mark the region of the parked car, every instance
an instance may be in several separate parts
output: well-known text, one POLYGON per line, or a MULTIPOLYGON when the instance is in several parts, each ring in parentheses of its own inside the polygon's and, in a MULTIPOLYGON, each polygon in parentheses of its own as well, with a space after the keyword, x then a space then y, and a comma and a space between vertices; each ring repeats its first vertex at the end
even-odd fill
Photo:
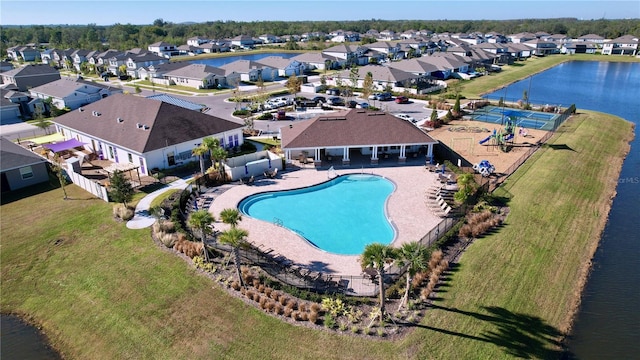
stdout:
POLYGON ((392 94, 388 92, 384 92, 377 95, 377 100, 382 101, 389 101, 393 99, 393 95, 392 94))
POLYGON ((369 103, 365 102, 362 102, 357 105, 358 108, 367 109, 370 107, 369 103))
POLYGON ((331 105, 336 106, 343 106, 345 105, 345 101, 342 98, 338 97, 332 97, 328 99, 328 103, 331 105))
POLYGON ((398 96, 397 98, 396 96, 395 102, 399 104, 405 104, 409 103, 409 98, 405 96, 398 96))
POLYGON ((411 116, 407 114, 404 114, 400 113, 402 114, 395 114, 393 115, 401 119, 408 121, 412 123, 416 123, 417 121, 416 119, 411 116))
POLYGON ((358 104, 358 102, 353 100, 351 100, 346 103, 347 107, 352 108, 356 108, 356 107, 358 104))
POLYGON ((315 97, 311 99, 313 101, 317 103, 326 103, 327 101, 327 99, 323 96, 315 96, 315 97))
POLYGON ((327 95, 339 96, 340 94, 340 90, 336 88, 329 88, 331 89, 327 89, 326 92, 327 95))
POLYGON ((368 99, 371 100, 378 100, 379 93, 374 93, 370 95, 369 95, 368 99))
POLYGON ((297 97, 295 101, 297 107, 316 107, 318 103, 310 99, 302 97, 297 97))

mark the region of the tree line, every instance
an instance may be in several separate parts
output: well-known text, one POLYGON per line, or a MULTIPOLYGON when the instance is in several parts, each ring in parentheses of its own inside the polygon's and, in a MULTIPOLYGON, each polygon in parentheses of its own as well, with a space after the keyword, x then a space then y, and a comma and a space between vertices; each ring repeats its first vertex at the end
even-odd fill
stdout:
POLYGON ((151 24, 144 25, 122 24, 118 23, 108 26, 100 26, 95 24, 81 25, 62 25, 0 26, 0 51, 4 56, 8 47, 33 43, 48 43, 50 48, 79 48, 93 50, 145 48, 150 44, 160 41, 165 41, 176 45, 185 44, 188 38, 198 36, 214 39, 231 38, 240 35, 258 36, 264 34, 270 34, 278 36, 289 35, 297 35, 319 31, 327 33, 338 29, 363 33, 373 29, 378 31, 389 30, 399 33, 409 30, 427 30, 437 33, 463 33, 476 32, 487 33, 493 31, 507 35, 515 33, 543 31, 552 34, 564 34, 573 38, 588 34, 595 34, 608 38, 614 38, 628 34, 640 36, 640 19, 631 19, 609 20, 605 19, 587 20, 580 20, 573 18, 551 19, 487 20, 382 20, 334 21, 301 21, 297 22, 271 21, 238 22, 234 21, 212 21, 201 23, 178 23, 166 22, 162 19, 157 19, 151 24))

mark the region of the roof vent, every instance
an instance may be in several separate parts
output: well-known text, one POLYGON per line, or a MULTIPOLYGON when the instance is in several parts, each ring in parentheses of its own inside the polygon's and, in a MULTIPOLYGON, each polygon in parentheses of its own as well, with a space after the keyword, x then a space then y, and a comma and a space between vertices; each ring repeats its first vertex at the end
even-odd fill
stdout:
POLYGON ((140 123, 136 123, 136 127, 139 129, 142 128, 142 124, 140 123))
POLYGON ((118 123, 122 123, 124 120, 122 118, 118 117, 117 120, 118 123))
POLYGON ((101 113, 97 111, 92 111, 92 115, 97 117, 101 115, 101 113))
POLYGON ((83 112, 85 110, 81 107, 79 107, 78 110, 79 112, 83 112))
POLYGON ((143 125, 143 129, 145 130, 149 130, 151 128, 149 126, 145 125, 143 125))

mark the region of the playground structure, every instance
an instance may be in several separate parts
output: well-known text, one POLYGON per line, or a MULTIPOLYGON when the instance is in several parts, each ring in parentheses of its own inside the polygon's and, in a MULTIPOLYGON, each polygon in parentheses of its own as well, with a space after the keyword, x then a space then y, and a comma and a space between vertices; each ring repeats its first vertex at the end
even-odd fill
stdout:
POLYGON ((488 142, 491 141, 488 145, 498 146, 503 152, 507 152, 513 144, 515 134, 514 136, 515 124, 516 122, 514 118, 510 118, 506 120, 505 127, 499 132, 494 129, 491 135, 479 141, 479 144, 483 145, 488 142))
POLYGON ((479 173, 484 177, 488 177, 489 176, 493 173, 495 172, 495 167, 487 160, 482 160, 477 164, 473 164, 473 169, 479 173))

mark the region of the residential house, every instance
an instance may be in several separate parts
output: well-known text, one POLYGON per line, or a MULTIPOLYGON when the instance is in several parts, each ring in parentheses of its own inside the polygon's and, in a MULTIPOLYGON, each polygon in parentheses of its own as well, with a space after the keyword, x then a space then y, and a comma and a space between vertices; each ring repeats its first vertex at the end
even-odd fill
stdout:
POLYGON ((123 52, 114 49, 110 49, 103 52, 96 52, 89 57, 88 60, 89 64, 95 68, 97 73, 102 73, 108 70, 109 63, 109 59, 112 57, 122 53, 123 52))
POLYGON ((77 49, 69 48, 64 50, 60 49, 54 49, 51 54, 51 61, 59 68, 70 68, 73 62, 71 56, 71 54, 77 49))
POLYGON ((203 44, 205 44, 209 42, 209 39, 206 38, 201 36, 196 36, 188 39, 187 40, 187 45, 195 47, 197 47, 203 44))
POLYGON ((93 55, 99 53, 96 51, 91 51, 82 49, 78 49, 71 54, 71 58, 73 63, 73 66, 77 72, 81 72, 82 64, 84 63, 88 63, 88 59, 93 56, 93 55))
POLYGON ((488 43, 505 43, 509 40, 502 34, 497 32, 490 32, 484 35, 484 37, 488 43))
POLYGON ((0 72, 5 72, 13 69, 13 65, 11 62, 7 61, 0 61, 0 72))
POLYGON ((581 42, 573 42, 571 43, 562 44, 560 49, 560 53, 567 54, 577 54, 582 53, 591 54, 595 54, 597 50, 597 45, 593 43, 581 42))
POLYGON ((274 35, 270 34, 263 34, 258 37, 261 41, 262 39, 263 44, 270 44, 280 42, 278 37, 274 35))
POLYGON ((638 46, 639 38, 631 35, 625 35, 611 40, 603 43, 602 50, 602 55, 629 55, 634 56, 638 54, 638 46))
POLYGON ((168 62, 168 59, 151 53, 144 53, 139 55, 129 55, 126 60, 127 71, 127 75, 133 78, 140 78, 137 70, 148 67, 152 65, 157 65, 163 63, 168 62))
POLYGON ((269 77, 274 78, 283 77, 287 78, 291 76, 299 76, 304 74, 305 68, 304 64, 294 59, 287 59, 282 57, 276 56, 270 56, 255 61, 260 64, 264 66, 262 74, 264 74, 267 69, 274 69, 277 73, 269 77))
POLYGON ((32 117, 33 109, 29 107, 31 99, 27 93, 3 88, 0 88, 0 124, 4 125, 21 122, 21 121, 32 117))
POLYGON ((323 54, 328 55, 337 59, 336 63, 332 64, 333 68, 345 66, 350 65, 364 65, 368 64, 369 60, 367 56, 365 56, 365 52, 367 48, 356 45, 341 44, 326 49, 322 51, 323 54))
POLYGON ((142 79, 150 80, 157 79, 163 79, 165 73, 190 65, 188 62, 181 61, 179 62, 166 62, 154 65, 151 65, 147 67, 143 67, 138 70, 138 76, 142 79))
POLYGON ((329 35, 321 31, 315 31, 313 32, 309 32, 301 34, 301 39, 306 39, 306 41, 310 41, 314 40, 323 41, 328 38, 326 37, 329 35))
POLYGON ((31 88, 36 87, 61 78, 58 70, 46 64, 30 64, 1 73, 3 84, 13 84, 21 91, 25 91, 31 88))
POLYGON ((55 128, 67 139, 75 139, 86 144, 85 148, 95 153, 101 158, 121 164, 127 164, 138 167, 140 174, 149 175, 151 169, 163 169, 177 166, 184 163, 198 160, 192 155, 192 150, 201 143, 205 137, 213 137, 219 139, 222 146, 227 148, 238 147, 243 143, 243 126, 234 122, 188 109, 165 102, 132 95, 116 94, 84 107, 80 110, 70 112, 54 119, 55 128))
POLYGON ((59 109, 69 108, 71 111, 117 93, 122 93, 122 89, 77 78, 64 78, 30 89, 30 95, 34 98, 45 100, 51 98, 51 104, 59 109))
POLYGON ((453 76, 454 72, 468 73, 470 66, 458 56, 453 54, 441 53, 436 53, 431 56, 418 58, 418 60, 428 63, 436 67, 438 69, 430 74, 437 79, 445 80, 453 76))
POLYGON ((339 43, 350 42, 355 42, 360 41, 360 34, 352 31, 337 30, 330 33, 330 41, 333 42, 339 43))
POLYGON ((307 52, 290 58, 299 62, 305 66, 305 72, 317 69, 322 70, 333 68, 332 64, 336 64, 340 59, 323 53, 313 52, 307 52))
POLYGON ((390 30, 387 29, 387 30, 380 31, 379 35, 378 40, 383 41, 389 41, 398 40, 398 36, 394 31, 390 30))
POLYGON ((174 70, 166 72, 163 76, 164 79, 169 82, 169 85, 177 85, 195 88, 196 89, 205 89, 226 87, 227 85, 224 70, 219 68, 203 64, 190 64, 174 70))
POLYGON ((523 60, 528 58, 532 56, 532 48, 524 44, 515 43, 507 43, 508 51, 511 55, 511 57, 515 60, 523 60))
POLYGON ((226 52, 230 50, 229 47, 211 42, 212 43, 206 43, 199 46, 199 47, 203 53, 217 53, 226 52))
POLYGON ((177 47, 177 50, 180 55, 185 55, 196 56, 194 55, 202 54, 204 51, 201 47, 189 45, 184 45, 184 44, 177 47))
POLYGON ((249 49, 253 48, 255 43, 254 40, 251 36, 245 35, 240 35, 231 39, 231 46, 234 47, 234 46, 240 48, 249 49))
POLYGON ((256 61, 248 60, 235 60, 237 61, 222 65, 219 68, 224 70, 227 78, 227 83, 231 86, 236 86, 237 82, 231 80, 232 77, 239 81, 256 82, 260 80, 267 82, 275 81, 278 77, 278 73, 277 68, 271 68, 256 61))
POLYGON ((0 137, 0 178, 1 176, 0 188, 2 193, 20 189, 30 186, 49 181, 49 175, 47 165, 47 161, 41 157, 4 137, 0 137))
POLYGON ((596 34, 587 34, 582 36, 581 36, 574 40, 576 42, 586 42, 598 44, 601 46, 605 41, 604 37, 601 36, 596 34))
MULTIPOLYGON (((501 64, 508 64, 512 62, 512 57, 509 51, 508 44, 504 43, 490 43, 482 43, 475 45, 471 46, 471 50, 482 50, 485 54, 488 53, 494 55, 489 63, 490 64, 494 62, 493 59, 495 59, 495 62, 501 64)), ((474 51, 471 55, 470 53, 469 56, 473 57, 473 54, 478 54, 474 51)))
POLYGON ((552 34, 554 35, 549 35, 539 38, 542 40, 555 43, 560 45, 569 43, 573 41, 574 40, 570 37, 566 35, 562 34, 552 34))
MULTIPOLYGON (((409 72, 404 71, 392 66, 398 64, 393 62, 390 66, 368 65, 357 68, 358 72, 358 82, 357 87, 363 87, 364 80, 368 73, 372 74, 375 91, 382 91, 388 87, 395 88, 400 88, 409 87, 406 85, 415 83, 419 77, 409 72)), ((344 70, 327 82, 329 84, 336 85, 339 81, 348 86, 352 86, 351 74, 351 70, 344 70)))
POLYGON ((410 154, 416 154, 424 148, 427 158, 432 158, 434 147, 439 143, 423 131, 411 123, 387 113, 366 111, 357 109, 346 111, 320 116, 310 120, 293 124, 281 128, 282 148, 285 153, 286 162, 290 162, 301 154, 309 154, 318 165, 326 156, 339 157, 344 165, 350 164, 352 151, 370 157, 371 164, 376 164, 387 154, 396 154, 400 163, 404 163, 410 154))
POLYGON ((397 60, 404 58, 403 54, 404 54, 401 50, 401 45, 396 42, 380 41, 374 43, 363 45, 364 47, 377 52, 384 54, 384 59, 397 60))
POLYGON ((162 41, 151 44, 148 47, 148 51, 158 56, 165 58, 169 58, 173 56, 178 55, 179 53, 175 45, 162 41))
POLYGON ((524 42, 532 40, 537 39, 537 35, 527 32, 523 32, 521 33, 507 35, 507 38, 510 42, 515 43, 524 43, 524 42))
POLYGON ((555 43, 542 40, 538 39, 532 39, 534 40, 529 40, 522 42, 524 44, 532 48, 532 55, 539 56, 544 56, 552 54, 556 54, 560 52, 559 48, 555 43))
POLYGON ((428 82, 435 77, 435 73, 440 70, 437 66, 425 60, 429 57, 425 57, 423 58, 415 58, 392 63, 388 65, 391 68, 397 69, 414 75, 417 82, 424 81, 428 82))
POLYGON ((17 61, 32 62, 40 60, 40 51, 33 47, 27 46, 14 46, 7 49, 7 54, 12 60, 17 61))

